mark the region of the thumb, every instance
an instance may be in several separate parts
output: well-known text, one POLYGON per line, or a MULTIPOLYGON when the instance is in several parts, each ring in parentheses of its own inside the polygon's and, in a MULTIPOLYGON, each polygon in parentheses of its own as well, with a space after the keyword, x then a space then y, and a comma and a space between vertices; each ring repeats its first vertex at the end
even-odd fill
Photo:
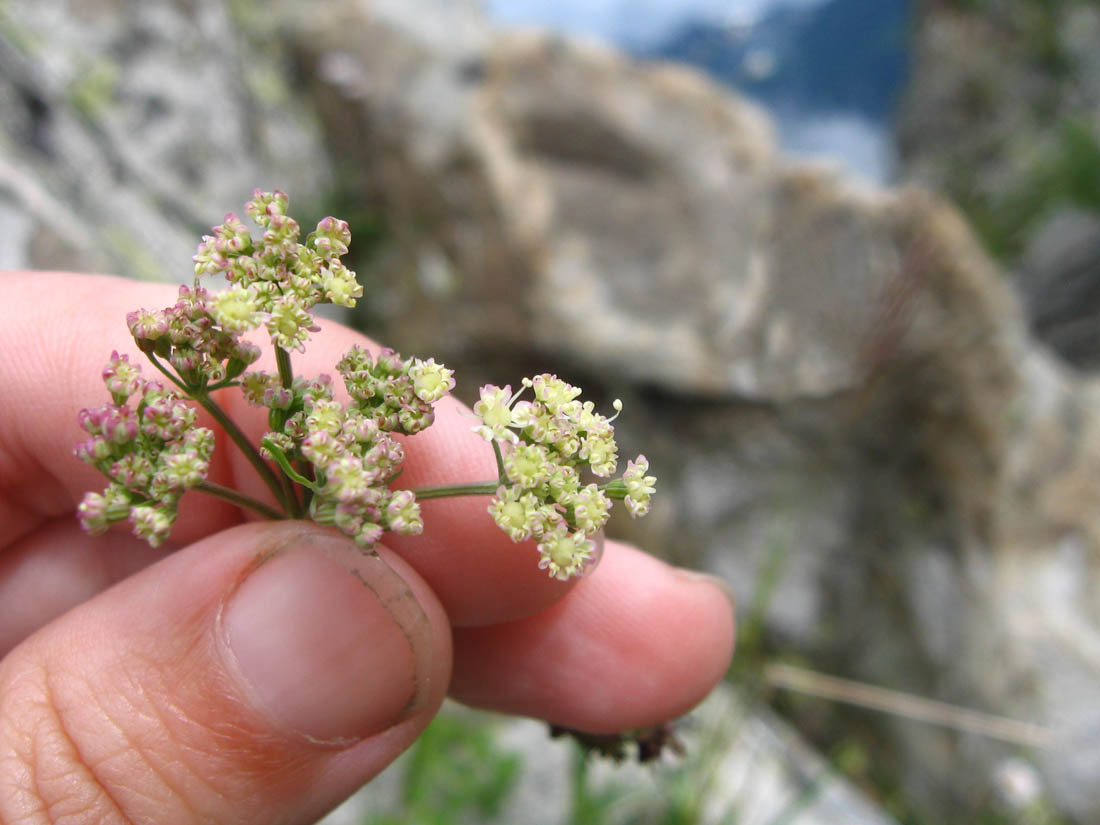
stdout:
POLYGON ((397 558, 368 556, 340 536, 301 522, 271 522, 239 526, 191 545, 67 613, 26 640, 0 662, 0 822, 141 823, 311 823, 384 768, 412 742, 441 704, 450 676, 450 632, 441 606, 421 579, 397 558))

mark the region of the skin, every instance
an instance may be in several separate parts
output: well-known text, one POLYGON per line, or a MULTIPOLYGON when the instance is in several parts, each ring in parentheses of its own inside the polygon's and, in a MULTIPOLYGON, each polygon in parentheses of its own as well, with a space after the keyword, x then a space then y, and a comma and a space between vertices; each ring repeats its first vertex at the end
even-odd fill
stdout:
MULTIPOLYGON (((311 823, 396 758, 428 723, 446 694, 471 705, 541 718, 569 727, 605 732, 657 723, 684 713, 704 697, 727 669, 735 633, 729 601, 720 587, 609 540, 599 567, 586 579, 562 584, 537 569, 534 548, 514 545, 489 519, 484 497, 424 502, 425 535, 387 538, 381 555, 408 588, 422 622, 413 641, 426 655, 418 701, 363 736, 337 742, 310 741, 272 720, 242 688, 218 650, 217 629, 226 600, 273 548, 306 547, 325 540, 314 526, 291 522, 252 522, 228 505, 196 494, 185 496, 170 546, 152 550, 121 528, 93 538, 81 532, 73 512, 84 491, 103 488, 103 477, 71 456, 72 444, 82 438, 75 412, 108 400, 99 373, 113 348, 142 363, 123 322, 127 310, 168 306, 176 299, 174 288, 70 273, 0 273, 5 297, 0 313, 0 609, 0 822, 311 823)), ((408 441, 403 487, 493 478, 493 455, 457 402, 441 401, 436 425, 408 441)), ((322 324, 303 354, 292 354, 297 373, 326 373, 352 344, 376 347, 361 335, 335 324, 322 324)), ((220 435, 211 479, 266 499, 252 469, 220 435)), ((220 401, 256 441, 265 416, 227 393, 220 401)), ((408 662, 392 679, 408 679, 408 662)))

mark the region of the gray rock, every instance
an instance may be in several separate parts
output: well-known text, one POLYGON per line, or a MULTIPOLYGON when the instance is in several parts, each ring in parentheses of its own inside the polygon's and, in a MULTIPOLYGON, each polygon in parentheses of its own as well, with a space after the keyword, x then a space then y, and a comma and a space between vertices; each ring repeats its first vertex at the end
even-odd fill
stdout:
POLYGON ((3 29, 0 45, 0 126, 4 149, 0 164, 0 205, 26 219, 6 255, 11 266, 109 271, 152 279, 190 280, 190 259, 199 235, 245 201, 256 186, 294 191, 300 206, 318 198, 328 182, 326 157, 308 113, 292 96, 275 58, 249 42, 243 34, 264 21, 236 17, 226 4, 209 0, 184 3, 94 0, 42 3, 13 0, 0 7, 3 29))

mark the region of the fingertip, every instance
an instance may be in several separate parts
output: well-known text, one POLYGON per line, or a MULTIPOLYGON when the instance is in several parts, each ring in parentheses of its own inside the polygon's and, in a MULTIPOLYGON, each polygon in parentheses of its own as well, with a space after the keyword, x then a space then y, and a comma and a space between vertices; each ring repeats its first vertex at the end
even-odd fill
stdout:
POLYGON ((655 724, 683 714, 703 699, 727 671, 734 646, 734 617, 728 597, 711 581, 691 576, 626 545, 608 541, 603 562, 590 577, 581 581, 567 597, 534 617, 491 627, 461 630, 455 632, 455 669, 451 694, 467 704, 541 718, 564 726, 594 732, 610 732, 655 724))

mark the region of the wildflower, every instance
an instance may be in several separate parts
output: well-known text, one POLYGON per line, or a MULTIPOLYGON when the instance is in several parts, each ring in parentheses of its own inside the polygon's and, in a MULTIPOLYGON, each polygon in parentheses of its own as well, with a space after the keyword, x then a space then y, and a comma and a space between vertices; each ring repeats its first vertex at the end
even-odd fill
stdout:
POLYGON ((628 461, 627 470, 623 473, 622 480, 626 488, 625 504, 633 518, 645 515, 650 510, 650 499, 655 490, 656 477, 646 475, 649 469, 649 463, 644 455, 639 455, 635 461, 628 461))
POLYGON ((503 461, 506 474, 508 479, 515 484, 528 489, 534 488, 548 480, 551 473, 551 465, 547 449, 541 445, 533 444, 521 444, 505 453, 503 461))
POLYGON ((77 443, 74 447, 74 455, 81 460, 89 464, 98 465, 105 460, 112 457, 113 450, 109 442, 101 436, 93 436, 92 438, 77 443))
POLYGON ((212 317, 226 332, 236 335, 257 327, 264 321, 256 293, 251 289, 237 285, 217 294, 211 302, 210 309, 212 317))
POLYGON ((334 436, 341 432, 344 421, 344 410, 343 405, 335 401, 322 399, 310 404, 304 423, 307 430, 310 434, 324 432, 334 436))
POLYGON ((474 404, 474 413, 482 420, 482 425, 473 429, 487 441, 497 440, 507 442, 517 442, 518 438, 512 430, 508 429, 512 423, 512 415, 510 406, 514 398, 511 393, 510 384, 502 388, 492 385, 484 385, 480 391, 480 400, 474 404))
POLYGON ((245 211, 258 225, 265 228, 270 225, 273 216, 285 215, 289 204, 287 194, 277 190, 269 193, 256 188, 253 193, 253 199, 246 204, 245 211))
POLYGON ((515 542, 531 538, 537 532, 541 532, 541 517, 539 501, 533 493, 523 491, 516 487, 500 486, 489 506, 488 511, 497 525, 515 542))
POLYGON ((355 274, 341 264, 337 263, 320 268, 320 285, 327 300, 333 304, 351 308, 355 307, 357 299, 362 296, 363 290, 356 278, 355 274))
POLYGON ((129 494, 120 484, 112 483, 101 493, 87 492, 78 507, 78 517, 85 531, 93 535, 104 532, 110 524, 125 520, 129 515, 131 503, 129 494))
POLYGON ((403 405, 397 412, 398 427, 390 429, 397 429, 406 434, 411 435, 428 428, 434 422, 435 414, 430 405, 424 404, 410 404, 403 405))
POLYGON ((176 517, 176 510, 170 507, 147 504, 139 504, 130 508, 129 519, 132 524, 135 535, 145 540, 153 547, 159 546, 168 536, 176 517))
POLYGON ((439 400, 454 388, 453 371, 435 362, 434 358, 430 358, 425 361, 415 358, 408 372, 413 381, 413 391, 420 400, 428 403, 432 403, 439 400))
POLYGON ((324 471, 327 482, 320 495, 344 503, 367 502, 378 498, 378 492, 374 490, 377 480, 377 470, 364 465, 361 459, 346 452, 325 466, 324 471))
POLYGON ((551 374, 542 374, 530 379, 528 384, 533 388, 536 400, 544 404, 553 416, 563 411, 568 415, 572 414, 574 409, 571 405, 575 398, 580 395, 581 390, 551 374))
MULTIPOLYGON (((201 240, 194 258, 196 285, 179 287, 176 303, 160 311, 131 311, 126 320, 138 348, 179 387, 179 392, 143 378, 127 356, 113 353, 102 375, 112 403, 81 411, 79 421, 88 436, 73 452, 109 478, 105 490, 85 495, 77 514, 90 533, 128 518, 135 533, 156 546, 169 535, 181 496, 195 488, 230 499, 268 516, 274 515, 267 504, 203 483, 213 456, 213 431, 196 426, 196 401, 231 435, 289 517, 307 516, 340 530, 369 551, 387 530, 411 535, 424 529, 417 490, 391 490, 405 460, 404 446, 393 434, 413 435, 434 423, 434 405, 455 387, 453 371, 431 359, 406 359, 389 348, 372 353, 355 346, 336 365, 351 401, 337 399, 331 377, 295 378, 289 359, 290 350, 303 350, 316 326, 311 312, 320 302, 352 307, 363 292, 354 275, 339 259, 347 253, 352 235, 346 222, 327 216, 303 242, 284 193, 256 190, 244 211, 261 230, 257 239, 233 212, 201 240), (214 392, 238 386, 248 403, 267 408, 270 431, 254 446, 216 403, 214 392), (278 372, 249 371, 261 349, 241 336, 265 326, 278 357, 278 372), (230 284, 220 292, 197 285, 198 277, 221 274, 230 284)), ((500 476, 491 481, 430 490, 431 497, 494 492, 487 511, 512 539, 537 542, 540 566, 559 580, 584 573, 598 551, 597 535, 607 521, 613 500, 624 500, 633 516, 648 512, 655 482, 642 455, 618 479, 593 484, 592 480, 613 476, 618 458, 612 422, 580 397, 580 389, 550 373, 523 379, 520 390, 485 384, 474 407, 479 435, 494 444, 500 476), (534 398, 518 400, 529 389, 534 398)))
POLYGON ((592 559, 595 549, 595 543, 582 532, 571 532, 566 524, 560 523, 553 529, 545 532, 538 544, 540 555, 539 568, 547 570, 552 577, 563 580, 580 574, 592 559))
POLYGON ((420 534, 423 530, 423 521, 421 517, 419 505, 413 493, 408 490, 401 490, 394 493, 386 507, 384 519, 385 526, 390 530, 405 535, 420 534))
POLYGON ((133 452, 123 455, 111 464, 105 475, 127 488, 134 489, 142 489, 148 487, 153 477, 155 470, 153 463, 147 455, 133 452))
POLYGON ((348 248, 351 238, 351 233, 347 222, 329 216, 319 222, 314 233, 307 240, 307 244, 317 251, 326 260, 340 257, 348 252, 348 248))
POLYGON ((314 324, 310 315, 297 303, 290 299, 284 298, 276 302, 271 309, 266 325, 274 344, 283 349, 304 351, 304 344, 308 337, 308 333, 319 331, 319 327, 314 324))
POLYGON ((550 476, 547 484, 550 494, 555 501, 561 502, 568 501, 581 487, 580 477, 576 469, 568 464, 552 464, 550 468, 550 476))
POLYGON ((118 405, 125 404, 129 397, 140 391, 144 383, 140 375, 140 366, 130 364, 128 355, 121 355, 116 351, 112 351, 110 360, 103 370, 102 377, 114 403, 118 405))
POLYGON ((170 442, 181 437, 194 423, 196 416, 195 410, 176 395, 169 393, 159 395, 152 400, 147 400, 141 407, 141 429, 144 434, 152 438, 156 438, 164 442, 170 442))
POLYGON ((595 475, 604 478, 608 477, 614 473, 617 465, 617 446, 612 436, 589 435, 580 443, 579 456, 588 462, 590 468, 595 475))
POLYGON ((347 448, 329 432, 322 430, 312 432, 302 440, 300 449, 304 458, 315 466, 325 466, 337 460, 347 452, 347 448))
POLYGON ((364 521, 358 530, 352 535, 353 539, 357 545, 366 550, 372 550, 382 536, 384 529, 380 524, 364 521))
POLYGON ((159 481, 166 490, 180 492, 198 485, 205 477, 209 468, 209 458, 201 455, 198 450, 185 448, 167 451, 162 457, 161 468, 158 473, 159 481))
POLYGON ((602 529, 610 516, 611 500, 594 484, 589 484, 574 493, 570 500, 573 511, 574 522, 578 528, 586 534, 590 535, 602 529))

